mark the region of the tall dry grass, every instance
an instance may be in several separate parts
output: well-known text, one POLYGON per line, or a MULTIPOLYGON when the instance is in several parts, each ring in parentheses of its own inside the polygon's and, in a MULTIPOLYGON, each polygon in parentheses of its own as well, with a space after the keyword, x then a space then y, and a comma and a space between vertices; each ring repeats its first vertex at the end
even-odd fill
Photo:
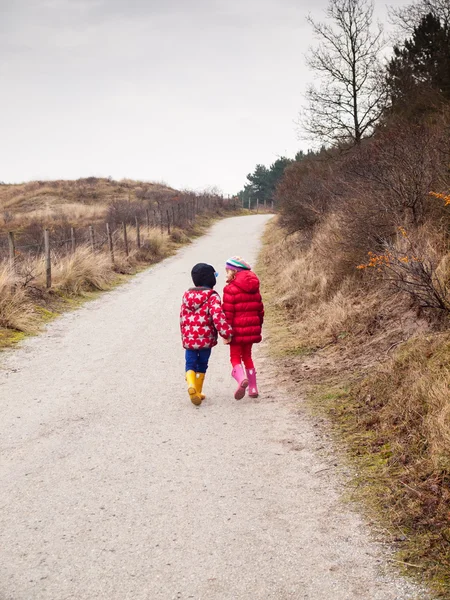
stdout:
POLYGON ((93 205, 78 203, 68 203, 64 204, 48 204, 41 208, 36 208, 27 212, 19 211, 12 214, 7 211, 0 213, 0 228, 12 230, 23 228, 38 222, 45 226, 49 226, 54 223, 60 223, 65 222, 77 224, 78 227, 86 226, 92 223, 104 220, 107 212, 107 206, 100 204, 93 205))
POLYGON ((78 247, 74 253, 64 256, 60 256, 54 255, 53 260, 52 273, 53 285, 55 289, 72 296, 79 296, 86 292, 108 289, 116 278, 116 275, 113 270, 110 258, 107 253, 93 253, 89 247, 78 247))
MULTIPOLYGON (((431 579, 435 588, 448 597, 450 582, 447 576, 450 564, 450 336, 446 318, 435 321, 421 311, 408 294, 394 293, 378 271, 369 275, 357 269, 358 249, 351 258, 348 244, 342 244, 337 226, 332 236, 329 229, 337 222, 332 218, 317 224, 312 232, 298 232, 289 236, 275 221, 267 229, 263 251, 263 287, 266 295, 273 348, 293 357, 285 363, 298 382, 305 378, 305 390, 310 392, 315 411, 323 411, 334 424, 356 464, 357 496, 367 503, 382 522, 403 538, 398 559, 419 566, 431 579), (304 371, 305 361, 310 370, 304 371)), ((417 247, 432 262, 443 289, 450 290, 450 256, 445 236, 437 228, 423 226, 414 232, 417 247)), ((393 243, 400 253, 405 240, 401 234, 393 243)))
POLYGON ((159 183, 126 180, 116 181, 103 178, 90 177, 75 180, 35 181, 20 184, 0 185, 0 212, 7 211, 13 214, 19 212, 29 212, 37 209, 41 209, 48 205, 59 205, 67 203, 97 204, 108 204, 115 200, 133 201, 144 194, 148 196, 155 195, 162 197, 167 194, 173 196, 175 190, 169 186, 159 183))
MULTIPOLYGON (((369 296, 354 266, 353 273, 344 268, 338 277, 333 270, 333 263, 338 261, 342 254, 337 242, 331 250, 333 258, 329 259, 323 248, 322 241, 328 227, 328 222, 323 229, 319 227, 313 237, 305 239, 302 232, 287 236, 275 221, 267 229, 264 242, 267 250, 263 254, 265 268, 276 291, 274 298, 276 309, 288 312, 290 320, 290 330, 297 347, 307 349, 323 347, 341 337, 354 336, 366 329, 382 301, 380 295, 376 290, 369 296)), ((327 241, 329 249, 332 243, 328 236, 327 241)))
POLYGON ((35 330, 39 318, 39 307, 44 308, 52 307, 55 302, 59 305, 62 297, 81 297, 90 292, 110 289, 117 280, 118 273, 131 274, 141 265, 146 265, 156 262, 169 255, 172 250, 170 237, 156 229, 146 229, 141 232, 141 249, 136 248, 137 234, 136 228, 128 227, 129 255, 126 256, 122 233, 118 231, 115 235, 114 265, 107 247, 94 252, 89 245, 81 245, 72 253, 64 253, 52 252, 52 289, 46 292, 46 278, 44 257, 40 256, 24 255, 19 257, 13 271, 7 262, 0 263, 0 330, 8 330, 29 333, 35 330))
POLYGON ((17 278, 10 268, 6 263, 0 263, 0 328, 10 329, 22 332, 29 333, 33 331, 35 323, 35 314, 33 305, 27 296, 26 289, 18 284, 17 278))

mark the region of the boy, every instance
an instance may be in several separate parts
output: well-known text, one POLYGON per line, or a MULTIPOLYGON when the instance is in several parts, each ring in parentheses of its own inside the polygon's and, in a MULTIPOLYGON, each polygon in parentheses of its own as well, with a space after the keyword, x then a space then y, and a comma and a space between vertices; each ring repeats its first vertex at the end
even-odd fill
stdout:
POLYGON ((188 384, 188 393, 193 404, 199 406, 205 397, 202 392, 204 380, 207 369, 212 347, 217 344, 218 333, 224 339, 226 343, 230 343, 232 330, 226 319, 222 309, 220 296, 214 289, 217 274, 212 266, 204 263, 198 263, 193 268, 191 272, 192 279, 195 287, 191 288, 184 293, 180 314, 180 326, 183 346, 186 351, 185 355, 186 361, 186 380, 188 384))

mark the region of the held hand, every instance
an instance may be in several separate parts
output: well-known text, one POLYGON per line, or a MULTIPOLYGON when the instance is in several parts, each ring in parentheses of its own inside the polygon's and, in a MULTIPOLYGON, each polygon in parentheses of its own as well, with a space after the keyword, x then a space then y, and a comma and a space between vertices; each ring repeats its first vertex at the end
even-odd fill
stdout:
POLYGON ((232 339, 231 337, 227 339, 222 340, 224 341, 222 342, 226 345, 229 345, 231 343, 232 339))

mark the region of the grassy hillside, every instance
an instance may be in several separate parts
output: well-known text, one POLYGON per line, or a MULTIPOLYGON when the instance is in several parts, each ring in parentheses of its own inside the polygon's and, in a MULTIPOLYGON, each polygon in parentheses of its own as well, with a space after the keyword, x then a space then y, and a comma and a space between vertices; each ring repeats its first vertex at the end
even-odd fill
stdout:
MULTIPOLYGON (((413 574, 428 577, 439 597, 447 598, 450 594, 450 339, 448 315, 442 311, 426 311, 403 292, 393 290, 378 271, 367 273, 356 269, 353 277, 337 277, 332 267, 340 262, 339 248, 334 246, 333 255, 326 255, 326 244, 330 244, 329 222, 317 228, 313 236, 302 233, 290 234, 277 222, 268 227, 261 262, 261 268, 273 351, 292 384, 292 392, 306 394, 311 411, 325 417, 335 432, 338 443, 344 443, 356 471, 352 499, 362 499, 371 516, 390 531, 390 538, 398 547, 397 563, 413 574)), ((436 267, 440 273, 448 273, 449 253, 443 252, 436 267)))
POLYGON ((203 232, 213 219, 233 213, 235 205, 216 194, 199 194, 178 191, 162 184, 123 180, 119 182, 91 177, 74 181, 33 182, 17 185, 0 185, 0 348, 21 340, 24 335, 35 332, 43 322, 103 290, 109 289, 134 272, 171 254, 181 245, 203 232), (44 253, 44 228, 50 233, 51 287, 47 287, 47 274, 44 253), (15 248, 14 261, 10 258, 10 240, 7 232, 13 232, 15 248), (106 225, 110 227, 113 252, 110 251, 106 225))
POLYGON ((167 200, 179 195, 178 191, 163 184, 125 180, 117 181, 101 178, 89 177, 73 181, 37 181, 20 184, 0 184, 0 232, 18 228, 37 220, 47 223, 66 220, 78 225, 90 224, 105 218, 111 205, 115 203, 129 202, 141 204, 167 200))

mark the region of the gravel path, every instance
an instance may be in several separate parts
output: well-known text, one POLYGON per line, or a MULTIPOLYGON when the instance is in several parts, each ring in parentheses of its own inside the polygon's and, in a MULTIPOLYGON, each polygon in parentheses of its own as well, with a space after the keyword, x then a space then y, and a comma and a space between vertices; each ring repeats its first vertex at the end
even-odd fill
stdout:
MULTIPOLYGON (((198 261, 208 261, 221 271, 219 292, 224 284, 224 260, 231 254, 241 254, 254 262, 266 216, 231 218, 216 224, 210 233, 173 257, 134 278, 130 283, 53 322, 41 336, 26 341, 21 348, 0 357, 1 488, 0 505, 0 600, 160 600, 182 599, 211 600, 296 599, 323 600, 399 600, 427 597, 406 580, 393 576, 382 557, 383 547, 370 539, 362 521, 339 500, 340 484, 328 469, 331 459, 320 451, 317 431, 288 398, 275 397, 275 383, 266 375, 259 401, 234 401, 226 346, 215 347, 205 387, 209 397, 199 409, 192 406, 185 390, 183 357, 178 330, 178 309, 183 290, 190 285, 189 270, 198 261)), ((260 371, 265 371, 264 358, 259 356, 260 371)))

